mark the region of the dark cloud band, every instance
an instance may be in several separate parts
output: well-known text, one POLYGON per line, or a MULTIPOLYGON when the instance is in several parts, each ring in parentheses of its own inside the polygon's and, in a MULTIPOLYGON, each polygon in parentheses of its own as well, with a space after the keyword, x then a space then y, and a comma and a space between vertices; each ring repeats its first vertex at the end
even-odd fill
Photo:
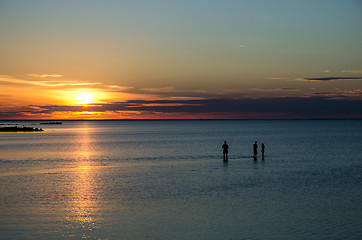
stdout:
POLYGON ((299 80, 306 81, 329 81, 346 80, 362 80, 362 77, 326 77, 322 78, 303 78, 299 80))
POLYGON ((226 113, 219 118, 227 118, 227 116, 241 116, 249 114, 256 114, 262 118, 266 118, 282 116, 286 118, 327 118, 331 117, 338 118, 344 118, 349 117, 362 118, 362 100, 356 99, 331 98, 318 96, 318 97, 299 98, 295 97, 273 98, 249 99, 215 99, 193 100, 157 100, 153 101, 141 100, 137 100, 122 102, 118 102, 107 104, 101 104, 90 106, 59 106, 55 105, 45 106, 30 106, 17 113, 0 113, 0 118, 10 118, 12 114, 14 118, 18 118, 19 114, 28 115, 32 115, 51 114, 55 112, 81 112, 85 111, 92 112, 131 112, 135 111, 151 113, 178 114, 184 113, 197 118, 198 114, 202 115, 215 113, 226 113))

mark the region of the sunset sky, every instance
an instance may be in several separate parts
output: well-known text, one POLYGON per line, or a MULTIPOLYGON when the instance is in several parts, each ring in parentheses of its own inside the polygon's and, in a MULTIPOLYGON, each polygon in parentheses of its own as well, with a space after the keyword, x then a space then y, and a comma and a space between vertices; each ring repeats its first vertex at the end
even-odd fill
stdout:
POLYGON ((0 0, 0 119, 200 119, 216 119, 333 118, 362 118, 362 0, 227 0, 223 1, 205 0, 182 1, 169 0, 0 0))

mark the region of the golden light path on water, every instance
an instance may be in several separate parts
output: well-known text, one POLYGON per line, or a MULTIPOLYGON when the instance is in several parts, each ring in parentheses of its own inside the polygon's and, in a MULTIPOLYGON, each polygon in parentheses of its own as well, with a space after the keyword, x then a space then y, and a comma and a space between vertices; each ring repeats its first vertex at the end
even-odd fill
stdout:
POLYGON ((65 209, 67 226, 69 229, 69 236, 64 237, 72 237, 72 229, 83 229, 83 234, 82 238, 87 238, 90 236, 86 233, 90 233, 94 228, 98 228, 102 220, 99 213, 99 194, 96 190, 98 180, 95 177, 96 168, 92 167, 90 163, 92 152, 90 146, 91 140, 87 126, 85 126, 84 131, 80 132, 81 136, 79 139, 81 142, 79 151, 75 152, 74 160, 75 162, 74 171, 69 174, 69 182, 68 184, 70 188, 69 199, 65 209))

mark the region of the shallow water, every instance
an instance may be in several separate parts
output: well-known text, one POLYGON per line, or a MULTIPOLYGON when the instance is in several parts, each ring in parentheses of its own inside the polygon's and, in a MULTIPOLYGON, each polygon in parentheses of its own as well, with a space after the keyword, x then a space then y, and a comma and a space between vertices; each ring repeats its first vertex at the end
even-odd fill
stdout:
POLYGON ((362 239, 362 190, 361 185, 362 167, 361 146, 362 120, 346 120, 230 121, 64 121, 62 125, 41 125, 37 122, 19 122, 17 124, 44 128, 45 132, 23 133, 0 133, 0 239, 228 239, 362 239), (260 156, 256 162, 252 157, 252 145, 255 140, 266 145, 266 155, 263 161, 260 156), (229 162, 225 165, 222 160, 222 144, 225 139, 229 145, 229 162))

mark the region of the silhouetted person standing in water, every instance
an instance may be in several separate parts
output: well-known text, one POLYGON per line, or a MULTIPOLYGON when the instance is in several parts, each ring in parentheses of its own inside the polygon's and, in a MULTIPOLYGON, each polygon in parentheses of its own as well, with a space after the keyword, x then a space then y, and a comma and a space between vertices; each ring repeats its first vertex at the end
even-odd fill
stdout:
POLYGON ((262 156, 264 159, 265 147, 264 142, 263 144, 262 142, 261 149, 262 156))
POLYGON ((258 149, 257 141, 255 141, 255 143, 253 145, 253 151, 254 155, 253 156, 255 160, 257 157, 257 147, 258 149))
POLYGON ((223 158, 224 162, 228 161, 228 150, 229 146, 228 146, 226 141, 225 140, 223 146, 222 144, 223 152, 223 158))

